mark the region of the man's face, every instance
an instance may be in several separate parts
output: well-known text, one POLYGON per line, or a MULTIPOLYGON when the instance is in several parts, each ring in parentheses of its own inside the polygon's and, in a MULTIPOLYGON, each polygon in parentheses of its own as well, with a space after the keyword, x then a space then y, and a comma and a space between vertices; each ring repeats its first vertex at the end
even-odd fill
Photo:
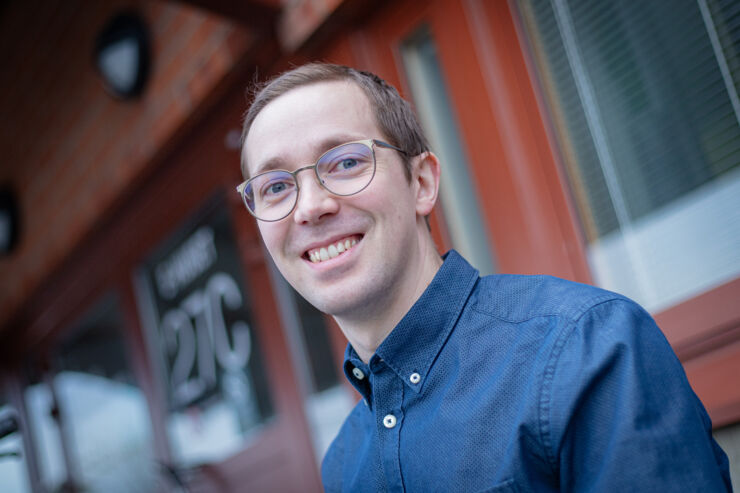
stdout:
MULTIPOLYGON (((375 146, 377 169, 374 179, 366 189, 353 196, 341 197, 333 195, 319 185, 312 171, 298 173, 300 191, 296 207, 291 215, 277 222, 258 222, 264 242, 278 268, 291 285, 318 309, 339 317, 372 313, 389 305, 399 293, 404 279, 413 278, 419 265, 420 237, 415 198, 417 187, 408 181, 404 173, 402 157, 397 151, 375 146), (326 249, 328 256, 339 253, 336 257, 316 262, 316 255, 321 256, 321 249, 326 249)), ((322 153, 339 144, 364 139, 385 139, 376 124, 368 99, 359 87, 350 82, 333 81, 314 84, 291 90, 268 104, 254 120, 246 140, 245 149, 249 175, 253 176, 269 167, 292 171, 315 162, 322 153)))

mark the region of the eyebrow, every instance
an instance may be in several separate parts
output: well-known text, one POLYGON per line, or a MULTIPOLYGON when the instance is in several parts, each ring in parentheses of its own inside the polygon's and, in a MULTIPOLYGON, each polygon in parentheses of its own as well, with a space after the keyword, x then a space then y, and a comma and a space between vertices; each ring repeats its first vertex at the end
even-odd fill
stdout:
MULTIPOLYGON (((309 163, 300 163, 295 167, 300 167, 314 164, 319 157, 329 150, 343 144, 365 139, 354 135, 342 134, 325 139, 314 146, 315 159, 309 163)), ((259 165, 251 176, 256 176, 261 173, 268 171, 279 169, 285 169, 287 160, 280 156, 276 156, 268 159, 259 165)))
POLYGON ((279 157, 274 157, 269 159, 260 165, 254 172, 255 173, 250 173, 250 176, 256 176, 264 172, 273 170, 278 169, 283 169, 284 160, 279 157))

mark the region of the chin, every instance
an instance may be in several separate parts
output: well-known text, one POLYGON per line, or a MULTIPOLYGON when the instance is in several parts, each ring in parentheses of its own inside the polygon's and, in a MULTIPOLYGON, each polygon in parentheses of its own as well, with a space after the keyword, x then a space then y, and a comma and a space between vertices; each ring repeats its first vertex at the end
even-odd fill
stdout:
POLYGON ((349 287, 344 283, 338 283, 331 286, 304 285, 297 290, 308 302, 321 312, 337 317, 345 316, 362 312, 368 305, 368 293, 362 287, 352 283, 353 287, 349 287))
POLYGON ((340 316, 346 313, 350 313, 356 310, 361 303, 356 300, 342 299, 337 299, 337 297, 329 293, 325 294, 316 293, 314 290, 306 293, 301 293, 308 302, 321 312, 334 316, 340 316))

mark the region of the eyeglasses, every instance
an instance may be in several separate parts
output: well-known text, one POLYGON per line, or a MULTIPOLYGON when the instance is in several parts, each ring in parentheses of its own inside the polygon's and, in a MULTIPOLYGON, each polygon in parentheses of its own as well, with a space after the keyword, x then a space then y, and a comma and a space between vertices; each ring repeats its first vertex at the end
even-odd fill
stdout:
POLYGON ((349 196, 359 193, 370 184, 375 175, 376 165, 374 146, 388 148, 406 154, 402 149, 376 139, 368 139, 343 144, 329 150, 320 156, 315 164, 299 168, 292 172, 281 170, 272 170, 261 173, 242 183, 237 188, 248 211, 259 220, 269 222, 279 221, 292 213, 296 206, 300 189, 297 177, 298 173, 312 168, 320 185, 332 194, 340 196, 349 196))

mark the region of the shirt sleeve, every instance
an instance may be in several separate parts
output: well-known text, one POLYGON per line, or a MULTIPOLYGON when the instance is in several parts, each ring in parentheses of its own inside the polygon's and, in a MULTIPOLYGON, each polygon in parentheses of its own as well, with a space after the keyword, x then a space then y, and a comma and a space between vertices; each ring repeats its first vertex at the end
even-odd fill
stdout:
POLYGON ((541 430, 551 463, 562 491, 731 491, 727 457, 712 437, 710 420, 702 404, 692 390, 681 365, 664 336, 649 315, 636 304, 625 299, 614 299, 592 306, 565 331, 559 352, 554 350, 546 376, 541 403, 541 430))

